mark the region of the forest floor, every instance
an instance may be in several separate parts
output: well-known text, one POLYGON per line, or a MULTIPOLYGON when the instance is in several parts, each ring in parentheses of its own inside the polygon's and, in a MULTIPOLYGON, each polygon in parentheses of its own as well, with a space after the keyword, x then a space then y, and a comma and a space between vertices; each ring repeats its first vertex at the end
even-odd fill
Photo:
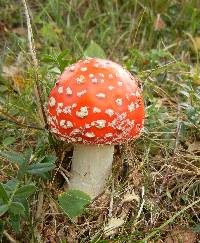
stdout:
POLYGON ((150 1, 142 0, 122 1, 118 0, 106 1, 80 0, 65 1, 61 0, 27 0, 34 40, 37 58, 34 62, 29 48, 30 44, 27 37, 27 22, 23 2, 12 0, 0 0, 0 150, 1 154, 0 161, 0 241, 5 242, 141 242, 191 243, 200 242, 200 80, 199 52, 200 48, 200 2, 196 0, 150 1), (43 127, 34 88, 37 80, 42 91, 41 97, 45 108, 50 90, 54 85, 63 67, 71 64, 83 57, 85 51, 89 45, 107 58, 120 63, 140 78, 146 111, 145 128, 140 138, 125 145, 116 146, 112 174, 109 179, 105 192, 88 206, 81 216, 71 219, 63 213, 58 203, 58 197, 64 190, 63 186, 68 176, 73 147, 69 144, 63 144, 55 141, 43 127), (37 166, 46 163, 44 168, 37 166))

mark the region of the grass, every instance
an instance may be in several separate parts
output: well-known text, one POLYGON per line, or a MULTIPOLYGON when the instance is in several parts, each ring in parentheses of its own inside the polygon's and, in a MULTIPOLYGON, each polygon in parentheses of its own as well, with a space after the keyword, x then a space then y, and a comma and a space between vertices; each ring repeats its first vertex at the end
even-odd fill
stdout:
MULTIPOLYGON (((92 39, 99 44, 105 52, 107 57, 124 65, 131 71, 140 77, 146 109, 145 131, 138 140, 127 145, 116 147, 112 176, 109 180, 106 193, 91 204, 85 213, 74 221, 69 220, 60 210, 57 203, 58 196, 63 190, 64 177, 72 154, 72 148, 69 144, 65 153, 62 145, 57 156, 64 156, 62 166, 50 173, 48 178, 44 179, 33 176, 23 178, 24 186, 31 181, 38 187, 37 192, 27 200, 30 213, 29 217, 20 219, 20 229, 14 228, 8 222, 10 215, 4 214, 2 220, 4 227, 2 232, 3 242, 8 242, 12 239, 21 242, 129 242, 164 242, 176 229, 188 231, 192 234, 199 231, 200 155, 200 85, 199 67, 200 31, 199 21, 200 17, 199 1, 174 0, 170 1, 155 0, 111 1, 76 0, 68 1, 54 0, 38 1, 28 1, 39 65, 39 79, 43 89, 43 101, 47 101, 48 94, 58 75, 59 62, 57 57, 63 50, 67 50, 65 58, 61 61, 66 65, 74 62, 83 56, 84 52, 92 39), (123 219, 124 223, 111 235, 106 236, 102 230, 109 221, 109 217, 123 219), (47 55, 53 56, 51 63, 47 62, 47 55)), ((42 126, 38 113, 33 88, 35 81, 35 74, 28 46, 24 10, 21 2, 3 0, 0 4, 0 54, 0 63, 2 71, 0 78, 0 150, 17 151, 23 152, 30 148, 36 158, 56 153, 49 141, 47 132, 23 127, 19 124, 30 124, 38 127, 42 126)), ((0 163, 0 178, 4 183, 16 177, 17 166, 1 158, 0 163)))

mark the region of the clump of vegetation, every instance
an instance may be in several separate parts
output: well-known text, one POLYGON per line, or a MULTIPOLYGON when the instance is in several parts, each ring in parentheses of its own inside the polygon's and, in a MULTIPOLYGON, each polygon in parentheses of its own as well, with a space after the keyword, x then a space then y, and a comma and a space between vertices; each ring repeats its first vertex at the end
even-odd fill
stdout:
POLYGON ((1 217, 0 228, 0 239, 4 242, 91 242, 108 242, 112 240, 118 242, 160 242, 191 239, 187 242, 197 242, 200 229, 199 213, 200 207, 200 75, 199 65, 200 35, 199 17, 200 18, 199 1, 164 1, 160 0, 150 1, 141 0, 137 1, 65 1, 59 0, 33 1, 29 0, 28 4, 36 51, 36 66, 33 61, 27 37, 27 18, 24 13, 24 3, 3 0, 0 4, 0 54, 0 169, 0 213, 1 217), (114 167, 105 192, 89 205, 90 200, 86 195, 76 191, 63 194, 65 181, 68 179, 73 148, 70 144, 64 144, 55 140, 49 132, 42 117, 41 103, 46 107, 47 98, 59 75, 65 67, 83 57, 86 52, 91 54, 97 51, 99 56, 108 58, 124 65, 133 73, 140 77, 146 109, 145 129, 141 138, 135 142, 115 147, 114 167), (38 100, 38 91, 42 99, 38 100))

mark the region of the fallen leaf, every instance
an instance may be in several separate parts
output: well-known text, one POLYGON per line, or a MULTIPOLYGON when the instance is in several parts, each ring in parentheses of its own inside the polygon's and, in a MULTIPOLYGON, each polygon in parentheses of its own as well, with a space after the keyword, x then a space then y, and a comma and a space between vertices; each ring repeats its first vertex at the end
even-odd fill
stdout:
POLYGON ((188 151, 191 153, 195 153, 200 152, 200 142, 198 141, 197 141, 193 143, 188 145, 188 151))
POLYGON ((200 36, 196 37, 193 38, 195 47, 197 50, 200 50, 200 36))
POLYGON ((193 67, 191 67, 190 74, 192 79, 194 83, 194 84, 199 85, 200 85, 200 73, 199 66, 197 65, 193 67))
POLYGON ((200 76, 198 79, 194 79, 193 81, 196 85, 200 85, 200 76))
POLYGON ((153 27, 154 25, 154 30, 156 31, 164 29, 166 27, 166 23, 164 21, 161 17, 160 14, 157 14, 157 16, 154 22, 153 27))
POLYGON ((3 66, 2 69, 2 77, 5 79, 9 79, 11 78, 13 82, 12 84, 14 88, 15 89, 19 90, 23 90, 25 86, 25 82, 24 78, 21 73, 20 69, 16 66, 15 65, 12 65, 8 66, 3 66))
POLYGON ((3 66, 2 69, 2 77, 6 79, 14 76, 18 74, 19 74, 19 68, 13 65, 9 65, 11 66, 3 66))
POLYGON ((190 230, 180 229, 178 229, 176 228, 171 231, 173 232, 170 232, 164 242, 167 243, 195 243, 197 239, 197 236, 195 232, 194 234, 194 232, 190 230))
POLYGON ((119 227, 123 225, 125 221, 123 220, 125 219, 119 218, 111 218, 108 222, 104 229, 104 232, 106 236, 109 236, 114 234, 119 227))
POLYGON ((124 197, 122 201, 123 203, 126 202, 130 202, 135 200, 135 201, 139 202, 140 200, 139 196, 134 193, 136 192, 132 191, 132 193, 128 193, 124 195, 124 197))
POLYGON ((26 29, 22 27, 15 27, 17 28, 13 28, 12 31, 13 32, 21 36, 26 35, 26 29))
POLYGON ((0 22, 0 35, 5 35, 3 34, 8 33, 8 29, 7 29, 5 24, 2 22, 0 22))
POLYGON ((25 86, 25 81, 23 76, 21 75, 17 75, 12 78, 14 83, 14 85, 17 89, 22 90, 24 90, 25 86))

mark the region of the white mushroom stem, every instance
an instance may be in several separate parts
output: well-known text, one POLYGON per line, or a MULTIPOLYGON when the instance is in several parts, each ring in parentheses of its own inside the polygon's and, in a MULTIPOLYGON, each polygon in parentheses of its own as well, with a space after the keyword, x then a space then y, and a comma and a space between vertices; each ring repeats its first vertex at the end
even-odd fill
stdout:
POLYGON ((106 180, 111 172, 113 159, 114 147, 113 145, 75 145, 73 154, 71 171, 71 175, 68 188, 71 189, 77 189, 82 191, 88 194, 92 199, 99 195, 105 189, 106 180))

